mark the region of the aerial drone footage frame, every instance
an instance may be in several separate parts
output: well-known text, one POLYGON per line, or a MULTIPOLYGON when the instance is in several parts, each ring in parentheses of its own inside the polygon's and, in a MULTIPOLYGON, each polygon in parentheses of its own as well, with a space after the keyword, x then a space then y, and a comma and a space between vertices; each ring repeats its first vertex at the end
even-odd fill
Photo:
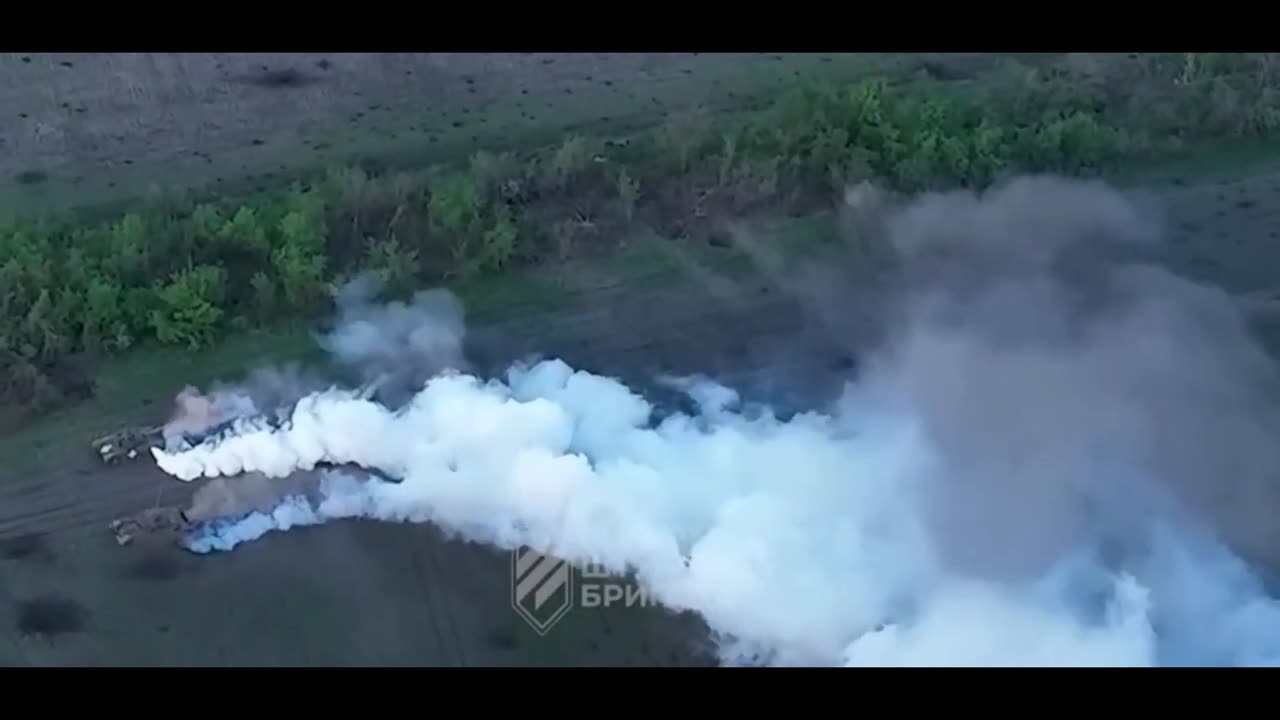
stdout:
MULTIPOLYGON (((341 178, 348 198, 384 197, 389 212, 356 210, 355 225, 388 224, 366 258, 323 278, 329 326, 296 334, 285 354, 316 359, 296 374, 266 348, 276 341, 258 329, 236 362, 173 371, 141 393, 151 406, 129 412, 144 424, 122 430, 59 408, 67 442, 90 443, 118 484, 107 502, 98 483, 60 490, 34 467, 24 488, 49 509, 15 514, 2 528, 16 555, 7 569, 23 596, 55 583, 82 597, 105 571, 140 584, 112 592, 153 604, 246 576, 276 649, 175 648, 163 635, 204 622, 230 636, 243 620, 188 606, 124 653, 134 660, 221 655, 296 664, 310 621, 270 608, 274 596, 334 619, 356 599, 336 578, 360 576, 387 610, 430 641, 416 648, 376 619, 341 619, 309 653, 323 664, 348 632, 379 638, 354 662, 430 664, 1103 665, 1270 664, 1272 601, 1263 582, 1274 544, 1269 527, 1273 367, 1267 336, 1273 303, 1252 216, 1265 214, 1266 170, 1210 183, 1100 180, 1094 164, 1151 142, 1119 116, 1072 107, 1010 132, 975 123, 940 84, 924 102, 887 100, 888 86, 863 83, 833 94, 803 94, 767 117, 814 124, 789 143, 755 131, 689 145, 701 121, 680 118, 652 141, 670 155, 671 186, 638 161, 650 139, 630 137, 594 146, 571 137, 525 169, 477 152, 463 176, 341 178), (540 562, 574 606, 551 627, 531 627, 512 601, 526 550, 572 565, 540 562), (960 157, 974 174, 998 160, 1019 170, 956 185, 946 174, 960 157), (457 232, 460 266, 442 271, 424 252, 457 232), (513 275, 489 267, 512 236, 522 243, 513 275), (648 649, 630 657, 600 627, 648 649), (877 146, 880 130, 905 133, 906 142, 877 146), (454 222, 447 203, 481 202, 454 222), (66 524, 48 534, 27 517, 66 524), (576 200, 563 216, 546 198, 576 200), (560 220, 539 237, 540 213, 560 220)), ((149 295, 156 339, 184 358, 210 357, 257 312, 244 294, 260 280, 203 264, 149 295)), ((291 243, 288 253, 304 253, 318 212, 329 229, 337 214, 300 194, 252 213, 199 212, 189 221, 291 243)), ((14 656, 110 663, 123 629, 147 622, 111 599, 92 603, 96 631, 62 633, 47 648, 22 639, 14 656)), ((1182 56, 1168 65, 1175 95, 1204 77, 1239 92, 1232 58, 1182 56)), ((305 256, 281 254, 268 265, 299 275, 263 276, 285 301, 306 275, 305 256)), ((1041 71, 1058 84, 1086 69, 1111 83, 1105 60, 1075 56, 1041 71)), ((1236 124, 1265 139, 1265 112, 1236 124)), ((56 388, 57 368, 23 360, 56 388)), ((103 374, 92 407, 116 384, 103 374)), ((1152 78, 1164 71, 1168 55, 1149 59, 1152 78)))

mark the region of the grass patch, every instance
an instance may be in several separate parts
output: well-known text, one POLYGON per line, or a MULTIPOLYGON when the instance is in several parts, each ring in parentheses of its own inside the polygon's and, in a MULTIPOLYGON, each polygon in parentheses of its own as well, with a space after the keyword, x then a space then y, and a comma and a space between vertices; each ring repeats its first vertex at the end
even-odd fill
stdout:
POLYGON ((1118 184, 1155 186, 1228 182, 1245 177, 1280 171, 1280 136, 1264 136, 1202 142, 1161 157, 1138 162, 1108 174, 1118 184))
POLYGON ((481 324, 524 315, 567 309, 572 303, 571 292, 564 286, 557 283, 545 273, 512 271, 504 274, 476 278, 454 285, 450 289, 457 294, 464 303, 467 311, 468 322, 481 324))

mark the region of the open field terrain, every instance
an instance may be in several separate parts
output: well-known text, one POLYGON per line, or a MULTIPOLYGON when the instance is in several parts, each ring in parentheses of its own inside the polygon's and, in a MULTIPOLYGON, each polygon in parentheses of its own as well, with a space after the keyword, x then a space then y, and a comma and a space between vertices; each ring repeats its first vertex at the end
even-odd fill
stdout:
MULTIPOLYGON (((510 607, 510 556, 444 538, 432 527, 352 522, 276 535, 231 554, 198 558, 165 546, 117 548, 105 526, 110 519, 150 505, 177 503, 190 491, 145 461, 105 469, 87 446, 89 438, 123 424, 162 420, 176 391, 188 382, 203 385, 259 365, 316 359, 307 326, 239 334, 199 354, 173 348, 126 354, 102 367, 94 397, 0 440, 0 665, 146 664, 308 665, 680 665, 712 663, 700 621, 651 609, 576 609, 545 638, 532 633, 510 607)), ((23 204, 57 200, 70 182, 91 198, 131 197, 158 177, 235 177, 286 172, 310 163, 396 151, 398 119, 419 115, 420 108, 380 109, 424 82, 433 106, 449 106, 413 132, 413 145, 486 142, 472 124, 555 134, 562 127, 643 115, 651 104, 680 104, 719 87, 724 101, 753 87, 741 59, 663 56, 587 59, 453 56, 399 59, 396 73, 379 72, 371 56, 226 57, 193 67, 191 60, 172 60, 196 87, 240 87, 211 136, 146 141, 146 127, 121 131, 85 124, 93 113, 68 111, 81 122, 18 137, 81 138, 96 163, 137 157, 108 187, 80 171, 76 153, 5 148, 6 176, 35 172, 5 191, 23 204), (350 118, 345 129, 317 128, 298 133, 287 116, 265 124, 252 122, 266 105, 283 102, 303 116, 350 118), (212 158, 147 157, 142 145, 170 148, 224 142, 212 158), (525 87, 533 105, 555 92, 583 105, 556 101, 554 118, 510 103, 525 87), (656 94, 633 97, 622 77, 651 78, 656 94), (385 77, 388 86, 374 89, 356 80, 363 72, 385 77)), ((698 267, 676 260, 651 238, 638 236, 622 254, 506 273, 455 284, 471 310, 470 340, 475 358, 491 368, 531 352, 559 355, 575 365, 642 383, 659 372, 715 372, 767 394, 783 387, 804 391, 777 399, 799 403, 829 393, 850 370, 848 353, 816 332, 817 319, 773 280, 759 275, 741 255, 710 241, 681 249, 698 267)), ((1280 209, 1280 154, 1270 143, 1250 142, 1182 154, 1181 160, 1124 179, 1153 190, 1169 214, 1168 261, 1183 272, 1241 294, 1256 312, 1260 333, 1280 346, 1280 209)), ((821 214, 786 220, 767 234, 777 245, 800 249, 836 234, 831 216, 821 214)), ((85 59, 9 58, 11 94, 26 86, 17 72, 52 73, 83 66, 85 59)), ((823 71, 838 61, 757 57, 753 77, 823 71)), ((217 92, 174 89, 164 102, 185 113, 220 103, 217 92)), ((113 70, 123 83, 154 88, 137 66, 113 70)), ((157 103, 153 90, 139 90, 132 102, 157 103)), ((156 133, 174 133, 183 123, 158 123, 156 133)), ((22 122, 54 108, 35 104, 22 122)), ((97 100, 122 118, 134 111, 97 100)), ((856 73, 866 67, 852 63, 839 72, 856 73)))
POLYGON ((877 71, 906 77, 922 70, 962 78, 990 64, 992 56, 892 56, 876 54, 645 54, 433 53, 45 54, 4 54, 0 64, 0 218, 65 210, 68 197, 85 206, 111 205, 158 192, 219 193, 269 187, 302 173, 355 161, 415 167, 429 161, 466 156, 478 148, 517 147, 558 140, 567 129, 592 130, 618 134, 655 124, 671 113, 696 107, 735 108, 806 79, 852 79, 877 71))

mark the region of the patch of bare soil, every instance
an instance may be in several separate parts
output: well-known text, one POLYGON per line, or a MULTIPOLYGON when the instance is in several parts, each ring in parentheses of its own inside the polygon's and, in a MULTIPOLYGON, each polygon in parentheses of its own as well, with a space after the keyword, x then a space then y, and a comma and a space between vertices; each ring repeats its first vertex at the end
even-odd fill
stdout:
POLYGON ((17 534, 0 542, 0 558, 10 561, 43 562, 51 562, 56 558, 44 535, 37 532, 17 534))
POLYGON ((70 599, 55 595, 44 595, 19 602, 16 608, 16 629, 22 636, 33 636, 51 640, 63 635, 83 632, 88 624, 89 614, 84 606, 70 599))
POLYGON ((167 545, 159 546, 152 544, 141 543, 139 547, 131 549, 133 557, 127 565, 122 577, 141 582, 168 582, 176 580, 184 575, 197 571, 199 560, 190 556, 179 548, 167 545))

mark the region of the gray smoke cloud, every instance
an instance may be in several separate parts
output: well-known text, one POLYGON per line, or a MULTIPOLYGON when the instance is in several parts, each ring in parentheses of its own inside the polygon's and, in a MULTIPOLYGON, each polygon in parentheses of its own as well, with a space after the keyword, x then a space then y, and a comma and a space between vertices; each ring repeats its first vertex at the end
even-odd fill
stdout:
POLYGON ((381 288, 375 275, 366 274, 349 281, 337 294, 337 318, 335 327, 317 340, 338 364, 354 370, 365 383, 377 383, 377 396, 387 402, 403 401, 419 389, 426 380, 446 369, 467 369, 464 347, 466 336, 464 308, 459 298, 447 290, 433 289, 416 293, 408 303, 397 301, 382 303, 377 300, 381 288))
POLYGON ((931 496, 936 530, 955 562, 993 572, 1034 572, 1070 548, 1102 537, 1133 544, 1135 528, 1155 512, 1194 517, 1252 556, 1275 552, 1277 536, 1267 515, 1280 506, 1277 368, 1252 337, 1244 315, 1225 291, 1195 284, 1154 264, 1163 223, 1148 199, 1128 197, 1103 184, 1038 177, 1020 179, 987 194, 955 193, 918 198, 887 222, 886 237, 902 258, 896 330, 890 347, 875 359, 875 383, 897 387, 914 409, 950 471, 931 496))
POLYGON ((270 477, 261 473, 247 473, 233 477, 221 477, 213 479, 199 487, 193 495, 185 514, 191 522, 204 522, 226 517, 239 517, 254 513, 269 513, 286 498, 292 496, 299 496, 317 500, 320 481, 320 471, 297 471, 285 477, 270 477))
MULTIPOLYGON (((856 376, 828 407, 783 420, 766 412, 745 412, 737 392, 702 378, 670 382, 688 393, 696 410, 653 423, 654 405, 616 380, 547 360, 487 381, 450 368, 436 374, 402 407, 334 389, 303 398, 283 425, 244 423, 235 433, 181 451, 153 453, 160 468, 183 480, 254 473, 281 478, 328 463, 373 468, 396 482, 322 472, 318 488, 290 496, 270 511, 208 524, 188 539, 193 551, 227 550, 272 531, 354 517, 433 523, 473 540, 504 547, 524 546, 634 574, 661 603, 699 612, 721 639, 726 663, 764 656, 776 664, 1037 665, 1280 664, 1280 604, 1268 596, 1254 564, 1277 561, 1269 515, 1277 506, 1277 369, 1254 340, 1239 305, 1226 293, 1174 275, 1159 265, 1160 220, 1149 201, 1099 184, 1033 176, 980 193, 946 193, 876 204, 871 220, 857 225, 859 245, 891 250, 896 268, 880 280, 873 347, 855 343, 863 358, 856 376)), ((790 290, 827 314, 819 325, 837 333, 847 298, 837 283, 790 285, 790 290)))

